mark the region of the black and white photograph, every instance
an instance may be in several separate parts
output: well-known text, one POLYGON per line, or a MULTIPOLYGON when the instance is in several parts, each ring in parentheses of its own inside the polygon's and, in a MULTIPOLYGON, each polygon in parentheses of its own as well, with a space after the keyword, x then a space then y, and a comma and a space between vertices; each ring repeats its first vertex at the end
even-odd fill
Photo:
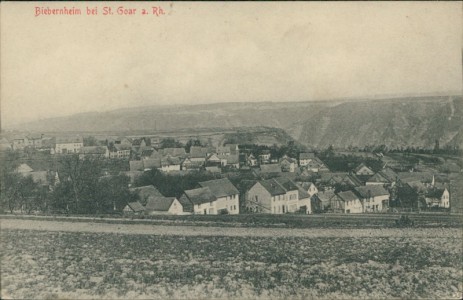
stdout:
POLYGON ((27 1, 0 2, 0 299, 462 299, 463 293, 463 7, 462 1, 371 2, 276 2, 27 1))

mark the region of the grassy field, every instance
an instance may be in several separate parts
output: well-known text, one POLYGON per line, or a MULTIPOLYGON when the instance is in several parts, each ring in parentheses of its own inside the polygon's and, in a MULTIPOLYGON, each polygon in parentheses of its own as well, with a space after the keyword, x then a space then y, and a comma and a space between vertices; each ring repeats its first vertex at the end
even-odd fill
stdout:
POLYGON ((2 298, 67 299, 101 298, 112 299, 221 298, 306 299, 330 298, 351 299, 357 297, 370 299, 391 298, 460 298, 462 294, 463 270, 461 236, 453 234, 437 234, 444 229, 430 229, 429 237, 355 237, 355 229, 349 237, 322 237, 312 238, 290 237, 251 237, 142 235, 132 234, 35 231, 10 229, 3 229, 1 237, 2 253, 1 286, 2 298))

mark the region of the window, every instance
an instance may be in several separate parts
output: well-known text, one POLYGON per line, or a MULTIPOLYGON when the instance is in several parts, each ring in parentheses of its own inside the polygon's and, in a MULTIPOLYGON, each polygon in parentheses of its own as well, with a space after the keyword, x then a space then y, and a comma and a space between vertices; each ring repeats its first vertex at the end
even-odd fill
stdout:
POLYGON ((236 205, 232 206, 234 207, 234 210, 236 210, 236 205))

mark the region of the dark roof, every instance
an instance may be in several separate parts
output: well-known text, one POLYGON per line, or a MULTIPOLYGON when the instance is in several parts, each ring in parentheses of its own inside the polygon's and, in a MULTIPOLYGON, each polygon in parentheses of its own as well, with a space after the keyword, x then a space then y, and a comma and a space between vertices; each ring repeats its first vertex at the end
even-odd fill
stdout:
POLYGON ((201 187, 208 187, 211 191, 214 196, 218 198, 220 197, 231 196, 229 195, 239 194, 239 192, 237 188, 232 184, 228 178, 222 178, 224 179, 219 179, 202 182, 198 182, 201 187))
POLYGON ((190 157, 193 158, 201 158, 206 157, 208 152, 208 148, 197 146, 192 146, 190 149, 190 157))
POLYGON ((162 154, 165 156, 169 155, 171 156, 178 157, 182 157, 186 156, 186 153, 184 148, 165 148, 163 149, 162 150, 162 154))
POLYGON ((334 191, 330 190, 326 190, 328 191, 323 191, 318 193, 317 195, 319 199, 323 201, 327 201, 331 199, 335 194, 334 195, 334 191))
POLYGON ((435 188, 434 189, 428 190, 425 197, 434 198, 440 199, 442 196, 445 190, 446 189, 435 188))
POLYGON ((227 164, 235 164, 239 163, 239 155, 234 155, 232 154, 227 157, 227 164))
POLYGON ((367 186, 364 186, 356 187, 355 190, 359 196, 361 196, 363 198, 367 198, 370 196, 374 197, 377 196, 385 195, 389 195, 389 192, 386 190, 380 185, 371 185, 367 186))
POLYGON ((260 169, 262 173, 277 173, 281 172, 281 166, 278 164, 262 164, 264 165, 260 165, 260 169))
POLYGON ((159 158, 150 158, 148 159, 144 159, 143 161, 143 165, 145 169, 161 168, 161 159, 159 158))
POLYGON ((144 186, 140 187, 130 188, 130 191, 137 194, 139 196, 140 200, 146 200, 153 196, 156 197, 156 196, 159 197, 159 196, 163 197, 163 195, 152 185, 148 185, 150 186, 144 186))
POLYGON ((213 194, 211 190, 207 187, 203 187, 199 188, 190 190, 185 190, 184 193, 190 201, 194 204, 201 204, 211 202, 216 200, 217 199, 213 194))
POLYGON ((131 208, 134 212, 138 212, 146 210, 145 209, 140 202, 136 201, 137 202, 132 202, 128 203, 129 208, 131 208))
POLYGON ((377 172, 377 173, 370 177, 367 181, 368 182, 388 183, 390 182, 381 172, 377 172))
POLYGON ((313 159, 315 158, 315 154, 310 152, 303 152, 299 154, 299 158, 300 160, 303 159, 313 159))
POLYGON ((345 191, 337 194, 337 196, 343 200, 344 201, 348 201, 357 200, 360 198, 351 191, 345 191))
POLYGON ((146 210, 157 211, 168 211, 172 204, 176 198, 174 197, 155 196, 151 196, 150 198, 149 196, 147 203, 145 207, 146 210))
POLYGON ((299 200, 309 198, 310 196, 305 189, 299 186, 298 187, 298 198, 299 200))
POLYGON ((281 176, 283 177, 272 178, 287 190, 287 191, 291 191, 298 190, 298 188, 297 184, 288 178, 281 176))

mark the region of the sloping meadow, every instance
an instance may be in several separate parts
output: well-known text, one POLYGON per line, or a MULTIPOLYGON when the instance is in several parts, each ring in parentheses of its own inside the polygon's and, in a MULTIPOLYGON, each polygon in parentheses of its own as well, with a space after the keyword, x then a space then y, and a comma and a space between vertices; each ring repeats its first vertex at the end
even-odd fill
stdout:
POLYGON ((336 298, 447 298, 461 298, 463 280, 462 245, 459 237, 412 238, 378 237, 374 238, 334 237, 319 238, 223 237, 148 235, 130 235, 99 233, 55 232, 19 230, 2 230, 1 294, 3 299, 11 298, 48 299, 66 298, 77 299, 117 299, 247 298, 279 299, 336 298))

